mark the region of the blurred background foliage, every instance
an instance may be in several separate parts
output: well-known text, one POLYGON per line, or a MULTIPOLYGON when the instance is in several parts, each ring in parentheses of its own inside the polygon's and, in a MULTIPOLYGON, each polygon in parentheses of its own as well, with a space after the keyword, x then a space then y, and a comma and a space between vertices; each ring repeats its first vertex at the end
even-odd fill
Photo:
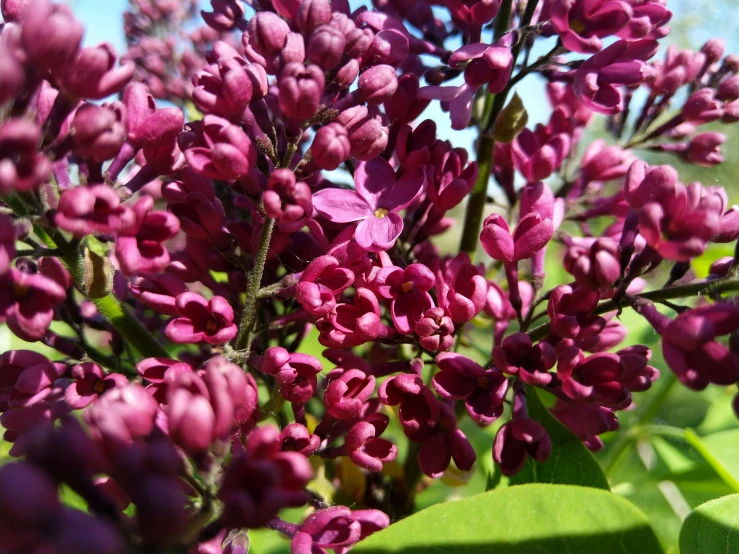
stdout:
MULTIPOLYGON (((630 500, 647 515, 667 554, 679 554, 678 537, 682 522, 692 509, 704 502, 739 490, 739 425, 730 407, 735 390, 713 386, 698 394, 681 386, 664 363, 657 335, 645 320, 628 310, 619 317, 629 332, 625 344, 646 344, 653 350, 651 364, 660 370, 661 376, 649 392, 635 394, 634 409, 620 413, 621 430, 602 437, 607 446, 595 455, 608 479, 612 491, 630 500)), ((672 32, 662 44, 697 50, 709 38, 717 36, 727 41, 727 53, 739 53, 739 8, 736 0, 669 0, 668 4, 675 14, 671 24, 672 32)), ((442 502, 483 492, 492 469, 491 444, 499 424, 481 430, 466 417, 460 424, 479 454, 475 469, 465 473, 453 467, 438 481, 425 480, 417 502, 418 509, 442 502)), ((685 164, 669 153, 636 152, 649 163, 674 165, 684 183, 699 181, 705 185, 720 185, 726 189, 731 203, 739 202, 739 125, 723 126, 717 124, 700 129, 721 131, 728 136, 723 148, 725 163, 709 169, 685 164)), ((70 0, 76 13, 88 29, 85 42, 92 44, 105 40, 113 43, 120 53, 124 47, 120 15, 126 6, 126 0, 70 0)), ((371 483, 354 465, 337 461, 330 476, 316 464, 317 477, 310 487, 332 499, 333 489, 328 477, 339 478, 349 497, 335 498, 352 506, 351 491, 359 498, 371 483)), ((491 340, 490 322, 474 321, 470 344, 463 346, 462 352, 479 361, 487 361, 491 340)), ((289 543, 270 530, 251 532, 251 554, 281 554, 289 552, 289 543)), ((535 122, 549 118, 541 100, 542 85, 528 78, 517 88, 535 122)), ((437 110, 427 110, 423 117, 432 117, 439 126, 438 135, 460 146, 470 148, 474 134, 451 132, 447 115, 437 110)), ((572 280, 562 267, 562 250, 551 246, 548 252, 546 289, 572 280)), ((711 261, 733 253, 733 245, 712 245, 702 257, 694 261, 692 278, 706 276, 711 261)), ((42 345, 24 343, 0 325, 0 351, 23 348, 34 350, 54 358, 57 352, 42 345)), ((453 252, 458 244, 459 224, 437 243, 442 251, 453 252)), ((400 446, 399 460, 404 460, 406 444, 396 416, 388 431, 400 446)), ((320 357, 322 349, 314 332, 301 346, 301 351, 320 357)), ((69 504, 84 509, 83 502, 70 491, 63 491, 63 497, 69 504)), ((591 140, 605 136, 596 128, 580 142, 580 153, 591 140)), ((304 514, 300 508, 283 514, 287 520, 300 520, 304 514)), ((385 472, 399 475, 401 470, 397 462, 385 465, 385 472)), ((1 442, 0 461, 7 459, 8 443, 1 442)), ((59 332, 70 331, 57 321, 53 328, 59 332)), ((666 278, 658 274, 653 286, 659 286, 666 278)), ((326 372, 334 366, 327 360, 323 359, 326 372)), ((284 414, 273 414, 276 420, 282 419, 284 414)), ((264 399, 268 391, 260 391, 260 397, 264 399)), ((455 216, 463 217, 461 209, 455 216)))

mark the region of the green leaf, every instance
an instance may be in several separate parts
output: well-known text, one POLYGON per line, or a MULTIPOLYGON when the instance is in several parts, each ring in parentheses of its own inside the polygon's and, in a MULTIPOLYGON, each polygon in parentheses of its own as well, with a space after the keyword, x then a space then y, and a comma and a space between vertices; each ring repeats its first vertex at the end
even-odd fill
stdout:
POLYGON ((663 551, 644 515, 626 500, 609 492, 592 488, 563 485, 530 484, 496 490, 472 497, 431 507, 396 523, 361 542, 352 550, 352 554, 532 554, 559 554, 563 553, 576 554, 657 554, 663 551))
POLYGON ((552 452, 548 460, 543 463, 538 463, 529 457, 521 471, 508 479, 509 485, 515 485, 529 483, 547 483, 576 485, 599 488, 608 490, 609 486, 606 478, 600 466, 589 451, 575 435, 555 419, 548 411, 542 403, 534 387, 528 387, 527 396, 527 403, 530 417, 540 422, 548 432, 552 443, 552 452))
POLYGON ((682 554, 734 554, 739 551, 739 494, 734 494, 710 501, 697 507, 685 520, 680 533, 680 549, 682 554))

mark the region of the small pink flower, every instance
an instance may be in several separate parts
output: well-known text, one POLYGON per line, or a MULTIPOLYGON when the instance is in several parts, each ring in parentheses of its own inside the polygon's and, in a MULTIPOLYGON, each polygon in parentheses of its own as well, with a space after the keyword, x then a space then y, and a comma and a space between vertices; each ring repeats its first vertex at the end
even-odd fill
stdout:
POLYGON ((212 345, 219 345, 224 344, 234 338, 238 331, 237 326, 233 323, 234 317, 233 309, 225 298, 216 295, 208 301, 197 293, 185 292, 177 296, 176 307, 180 317, 171 320, 165 330, 166 336, 176 343, 198 343, 204 341, 212 345))
POLYGON ((65 391, 65 398, 68 404, 74 409, 81 409, 93 403, 102 394, 108 390, 128 384, 128 380, 124 375, 114 373, 106 375, 100 366, 92 362, 86 362, 72 366, 71 375, 76 381, 69 385, 65 391))
POLYGON ((354 237, 359 245, 372 252, 384 251, 391 248, 403 230, 403 219, 398 213, 412 204, 426 186, 426 171, 422 167, 408 173, 396 181, 396 176, 390 164, 383 159, 377 158, 358 165, 354 177, 356 190, 336 189, 325 189, 313 194, 313 205, 320 215, 332 222, 343 223, 359 222, 354 237))

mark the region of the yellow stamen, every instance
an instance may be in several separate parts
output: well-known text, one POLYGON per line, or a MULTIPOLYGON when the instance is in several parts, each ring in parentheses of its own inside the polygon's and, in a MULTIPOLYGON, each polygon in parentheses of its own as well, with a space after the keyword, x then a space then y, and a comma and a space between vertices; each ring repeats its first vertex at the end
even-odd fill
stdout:
POLYGON ((374 216, 378 218, 384 218, 388 214, 388 210, 383 208, 379 208, 374 211, 374 216))

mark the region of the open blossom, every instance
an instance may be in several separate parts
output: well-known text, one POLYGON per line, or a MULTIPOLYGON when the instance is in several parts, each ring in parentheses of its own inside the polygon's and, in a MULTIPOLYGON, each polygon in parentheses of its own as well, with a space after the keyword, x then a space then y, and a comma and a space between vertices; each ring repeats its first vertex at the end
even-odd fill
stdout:
POLYGON ((179 316, 174 319, 168 324, 165 332, 170 339, 178 343, 197 343, 203 341, 215 345, 224 344, 236 336, 238 330, 234 322, 234 310, 225 298, 216 296, 208 300, 195 293, 189 292, 184 292, 177 296, 175 305, 179 316))
POLYGON ((574 52, 598 52, 603 46, 602 38, 615 35, 630 23, 633 12, 630 2, 607 0, 557 0, 551 3, 551 22, 565 48, 574 52))
POLYGON ((419 168, 405 175, 396 181, 396 176, 390 164, 378 158, 368 162, 359 164, 355 172, 354 179, 356 190, 338 189, 325 189, 313 194, 313 205, 320 215, 333 222, 340 223, 359 222, 354 235, 355 239, 360 246, 372 252, 386 251, 393 246, 403 230, 403 218, 397 213, 410 206, 426 185, 426 173, 424 168, 419 168))

